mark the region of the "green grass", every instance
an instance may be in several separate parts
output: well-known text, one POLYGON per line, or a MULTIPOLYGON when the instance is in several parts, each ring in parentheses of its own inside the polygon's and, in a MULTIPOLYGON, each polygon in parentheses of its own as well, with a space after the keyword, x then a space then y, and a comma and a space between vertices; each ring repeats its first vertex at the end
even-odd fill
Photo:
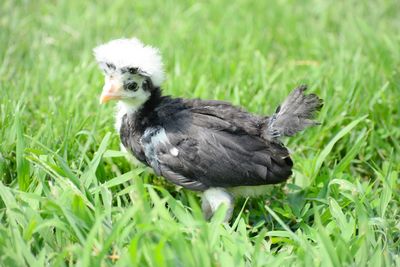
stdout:
POLYGON ((383 266, 400 265, 400 190, 399 186, 400 156, 400 2, 395 0, 359 1, 208 1, 95 1, 18 1, 4 0, 0 5, 0 266, 200 266, 383 266), (119 138, 113 127, 113 105, 99 106, 98 101, 103 78, 95 63, 91 49, 100 43, 124 36, 135 36, 161 49, 166 64, 167 80, 164 84, 164 92, 175 96, 225 99, 259 114, 270 114, 294 87, 305 83, 326 102, 318 118, 323 124, 286 141, 293 152, 294 176, 284 185, 273 186, 262 199, 238 200, 231 224, 222 224, 222 209, 209 223, 203 219, 196 194, 173 186, 154 176, 144 167, 130 164, 119 151, 119 138))

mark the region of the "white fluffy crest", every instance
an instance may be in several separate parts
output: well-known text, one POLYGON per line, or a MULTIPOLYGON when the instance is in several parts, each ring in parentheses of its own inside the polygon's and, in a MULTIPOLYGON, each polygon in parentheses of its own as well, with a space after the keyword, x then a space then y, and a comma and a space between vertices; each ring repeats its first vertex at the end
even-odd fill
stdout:
POLYGON ((160 86, 164 79, 163 63, 158 49, 144 44, 136 38, 130 39, 117 39, 101 45, 93 49, 97 62, 112 63, 118 68, 129 67, 134 67, 148 74, 155 86, 160 86))

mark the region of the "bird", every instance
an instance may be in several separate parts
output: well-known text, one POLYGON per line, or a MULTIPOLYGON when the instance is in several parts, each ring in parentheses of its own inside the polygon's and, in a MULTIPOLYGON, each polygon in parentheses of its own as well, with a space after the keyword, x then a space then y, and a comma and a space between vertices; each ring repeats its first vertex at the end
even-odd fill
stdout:
POLYGON ((122 148, 126 150, 142 163, 150 167, 156 175, 161 176, 173 184, 201 193, 201 208, 206 219, 210 219, 221 205, 226 205, 226 211, 224 219, 227 223, 232 217, 235 199, 242 196, 255 196, 262 195, 268 185, 284 182, 291 176, 293 164, 289 151, 283 143, 282 138, 292 136, 308 127, 318 125, 315 116, 323 105, 323 101, 315 94, 304 94, 308 86, 302 85, 293 90, 271 116, 260 115, 249 113, 245 109, 220 100, 188 99, 163 95, 161 87, 165 79, 164 65, 159 49, 142 43, 138 38, 124 38, 112 40, 93 48, 94 56, 104 75, 105 80, 100 99, 101 105, 112 100, 118 101, 114 128, 119 132, 122 148))

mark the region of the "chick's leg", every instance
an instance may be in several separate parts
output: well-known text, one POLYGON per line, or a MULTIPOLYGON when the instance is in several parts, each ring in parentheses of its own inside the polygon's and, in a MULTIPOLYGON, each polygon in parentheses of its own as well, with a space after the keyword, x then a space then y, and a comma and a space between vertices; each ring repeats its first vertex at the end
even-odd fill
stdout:
POLYGON ((203 192, 202 201, 202 206, 203 214, 208 221, 213 215, 220 205, 226 205, 228 209, 227 210, 224 221, 227 222, 231 219, 233 211, 234 205, 234 199, 232 195, 228 193, 225 189, 216 187, 214 188, 210 188, 203 192))

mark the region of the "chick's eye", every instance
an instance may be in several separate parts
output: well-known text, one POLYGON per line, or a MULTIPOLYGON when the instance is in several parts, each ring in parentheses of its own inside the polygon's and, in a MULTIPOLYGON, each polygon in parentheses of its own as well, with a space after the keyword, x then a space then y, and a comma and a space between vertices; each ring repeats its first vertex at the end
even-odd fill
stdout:
POLYGON ((128 72, 131 74, 136 74, 138 69, 133 67, 129 67, 131 68, 128 68, 128 72))
POLYGON ((138 84, 135 82, 131 82, 129 83, 125 86, 127 90, 133 91, 137 91, 138 87, 138 84))

